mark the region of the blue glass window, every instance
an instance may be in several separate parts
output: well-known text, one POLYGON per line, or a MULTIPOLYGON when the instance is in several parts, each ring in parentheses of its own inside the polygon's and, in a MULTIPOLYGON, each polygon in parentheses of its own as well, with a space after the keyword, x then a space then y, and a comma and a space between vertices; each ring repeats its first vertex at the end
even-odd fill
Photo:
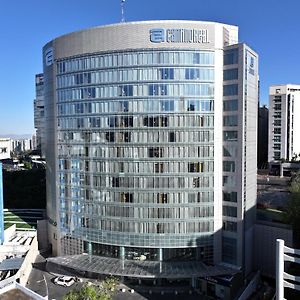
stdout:
POLYGON ((198 53, 193 53, 193 63, 195 64, 199 64, 200 62, 200 54, 198 53))
POLYGON ((238 116, 236 115, 232 115, 228 116, 224 116, 223 119, 223 126, 237 126, 238 124, 238 116))
POLYGON ((238 50, 236 47, 235 49, 231 49, 224 52, 224 65, 237 64, 238 62, 238 50))
POLYGON ((237 202, 237 192, 223 192, 223 201, 233 202, 237 202))
POLYGON ((160 101, 161 107, 161 111, 174 111, 174 100, 162 100, 160 101))
POLYGON ((127 101, 120 101, 119 103, 120 107, 120 111, 127 112, 128 112, 129 108, 129 102, 127 101))
POLYGON ((157 84, 150 84, 149 87, 149 95, 153 96, 160 95, 167 95, 167 85, 157 84))
POLYGON ((75 84, 87 84, 91 83, 91 73, 82 73, 78 74, 75 74, 75 84))
POLYGON ((197 100, 188 100, 187 103, 187 111, 199 111, 199 101, 197 100))
POLYGON ((160 70, 159 68, 160 75, 160 79, 174 79, 174 69, 172 68, 161 68, 160 70))
POLYGON ((235 172, 235 162, 233 161, 223 161, 223 171, 226 172, 235 172))
POLYGON ((120 86, 119 89, 119 96, 132 96, 133 94, 133 86, 131 85, 122 85, 124 86, 120 86))
POLYGON ((235 238, 223 237, 222 238, 222 260, 227 263, 234 264, 236 264, 237 258, 237 242, 235 238))
POLYGON ((236 131, 224 131, 223 134, 223 140, 226 141, 237 141, 238 136, 238 132, 236 131))
POLYGON ((199 69, 192 68, 189 68, 185 69, 185 79, 193 79, 191 80, 199 79, 200 77, 200 73, 199 69))
POLYGON ((204 112, 209 111, 213 111, 213 101, 211 100, 196 100, 192 99, 186 101, 186 110, 189 111, 200 111, 204 112))
POLYGON ((226 231, 233 232, 237 232, 237 223, 235 222, 227 221, 223 221, 223 230, 226 231))
POLYGON ((233 80, 238 79, 238 70, 236 67, 235 69, 231 69, 225 70, 223 72, 223 79, 226 80, 233 80))
POLYGON ((238 95, 238 84, 232 84, 230 85, 224 85, 223 88, 223 95, 225 96, 238 95))
MULTIPOLYGON (((96 92, 96 91, 95 87, 91 87, 93 88, 84 88, 80 89, 80 99, 89 98, 95 98, 96 92)), ((75 96, 74 99, 76 99, 75 96)))
POLYGON ((237 207, 231 206, 223 205, 223 216, 236 217, 237 217, 237 207))
POLYGON ((236 99, 232 100, 228 100, 223 102, 223 110, 226 111, 237 111, 238 109, 238 100, 236 99))

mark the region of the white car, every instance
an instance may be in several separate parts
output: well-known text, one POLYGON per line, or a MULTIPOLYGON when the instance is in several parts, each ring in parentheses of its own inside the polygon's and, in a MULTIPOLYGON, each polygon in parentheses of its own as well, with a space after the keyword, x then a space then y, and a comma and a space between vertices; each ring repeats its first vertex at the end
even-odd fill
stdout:
POLYGON ((55 284, 63 286, 68 287, 74 284, 75 283, 75 279, 74 277, 66 276, 59 276, 55 278, 54 281, 55 284))

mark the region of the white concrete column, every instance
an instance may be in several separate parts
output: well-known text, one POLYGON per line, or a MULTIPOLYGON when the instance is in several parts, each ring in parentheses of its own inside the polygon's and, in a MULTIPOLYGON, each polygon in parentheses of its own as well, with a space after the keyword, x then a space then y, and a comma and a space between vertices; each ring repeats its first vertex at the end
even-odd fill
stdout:
POLYGON ((284 240, 278 239, 276 241, 276 300, 283 300, 284 298, 284 280, 283 276, 284 270, 284 240))
POLYGON ((163 250, 164 249, 160 248, 158 250, 158 259, 160 262, 163 261, 163 250))
POLYGON ((124 260, 125 258, 125 247, 124 246, 120 246, 119 252, 120 251, 119 253, 120 259, 124 260))

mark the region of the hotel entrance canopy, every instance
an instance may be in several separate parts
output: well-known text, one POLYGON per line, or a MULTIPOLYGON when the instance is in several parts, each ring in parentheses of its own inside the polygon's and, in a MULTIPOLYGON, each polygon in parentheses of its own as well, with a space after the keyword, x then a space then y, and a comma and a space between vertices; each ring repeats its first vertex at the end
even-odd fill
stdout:
POLYGON ((158 278, 168 278, 173 279, 217 276, 228 275, 232 275, 238 272, 236 269, 232 269, 227 267, 218 265, 214 266, 208 266, 199 261, 169 262, 147 261, 141 261, 125 260, 83 254, 79 255, 56 257, 47 259, 48 263, 71 269, 98 274, 106 275, 123 276, 127 277, 151 279, 158 278))

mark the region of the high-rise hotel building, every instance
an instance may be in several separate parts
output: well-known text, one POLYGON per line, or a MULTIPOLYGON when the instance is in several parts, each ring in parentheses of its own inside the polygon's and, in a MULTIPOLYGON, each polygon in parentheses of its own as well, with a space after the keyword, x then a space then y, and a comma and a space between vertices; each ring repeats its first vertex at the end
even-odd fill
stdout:
MULTIPOLYGON (((136 261, 146 264, 150 262, 182 262, 183 271, 185 262, 199 262, 209 265, 227 264, 243 270, 245 275, 251 271, 253 231, 256 201, 256 152, 258 89, 258 55, 244 43, 238 43, 238 27, 218 23, 194 21, 145 21, 115 24, 91 28, 58 37, 44 46, 44 90, 46 125, 47 190, 47 210, 49 222, 49 236, 55 253, 62 256, 79 255, 83 253, 104 259, 109 257, 121 262, 136 261)), ((118 270, 110 270, 110 274, 119 275, 118 270)), ((126 275, 135 277, 130 273, 132 269, 128 268, 126 275)))
POLYGON ((290 161, 295 155, 300 156, 300 138, 296 138, 300 136, 300 85, 286 84, 288 85, 272 85, 269 89, 269 139, 268 162, 286 160, 290 161))

